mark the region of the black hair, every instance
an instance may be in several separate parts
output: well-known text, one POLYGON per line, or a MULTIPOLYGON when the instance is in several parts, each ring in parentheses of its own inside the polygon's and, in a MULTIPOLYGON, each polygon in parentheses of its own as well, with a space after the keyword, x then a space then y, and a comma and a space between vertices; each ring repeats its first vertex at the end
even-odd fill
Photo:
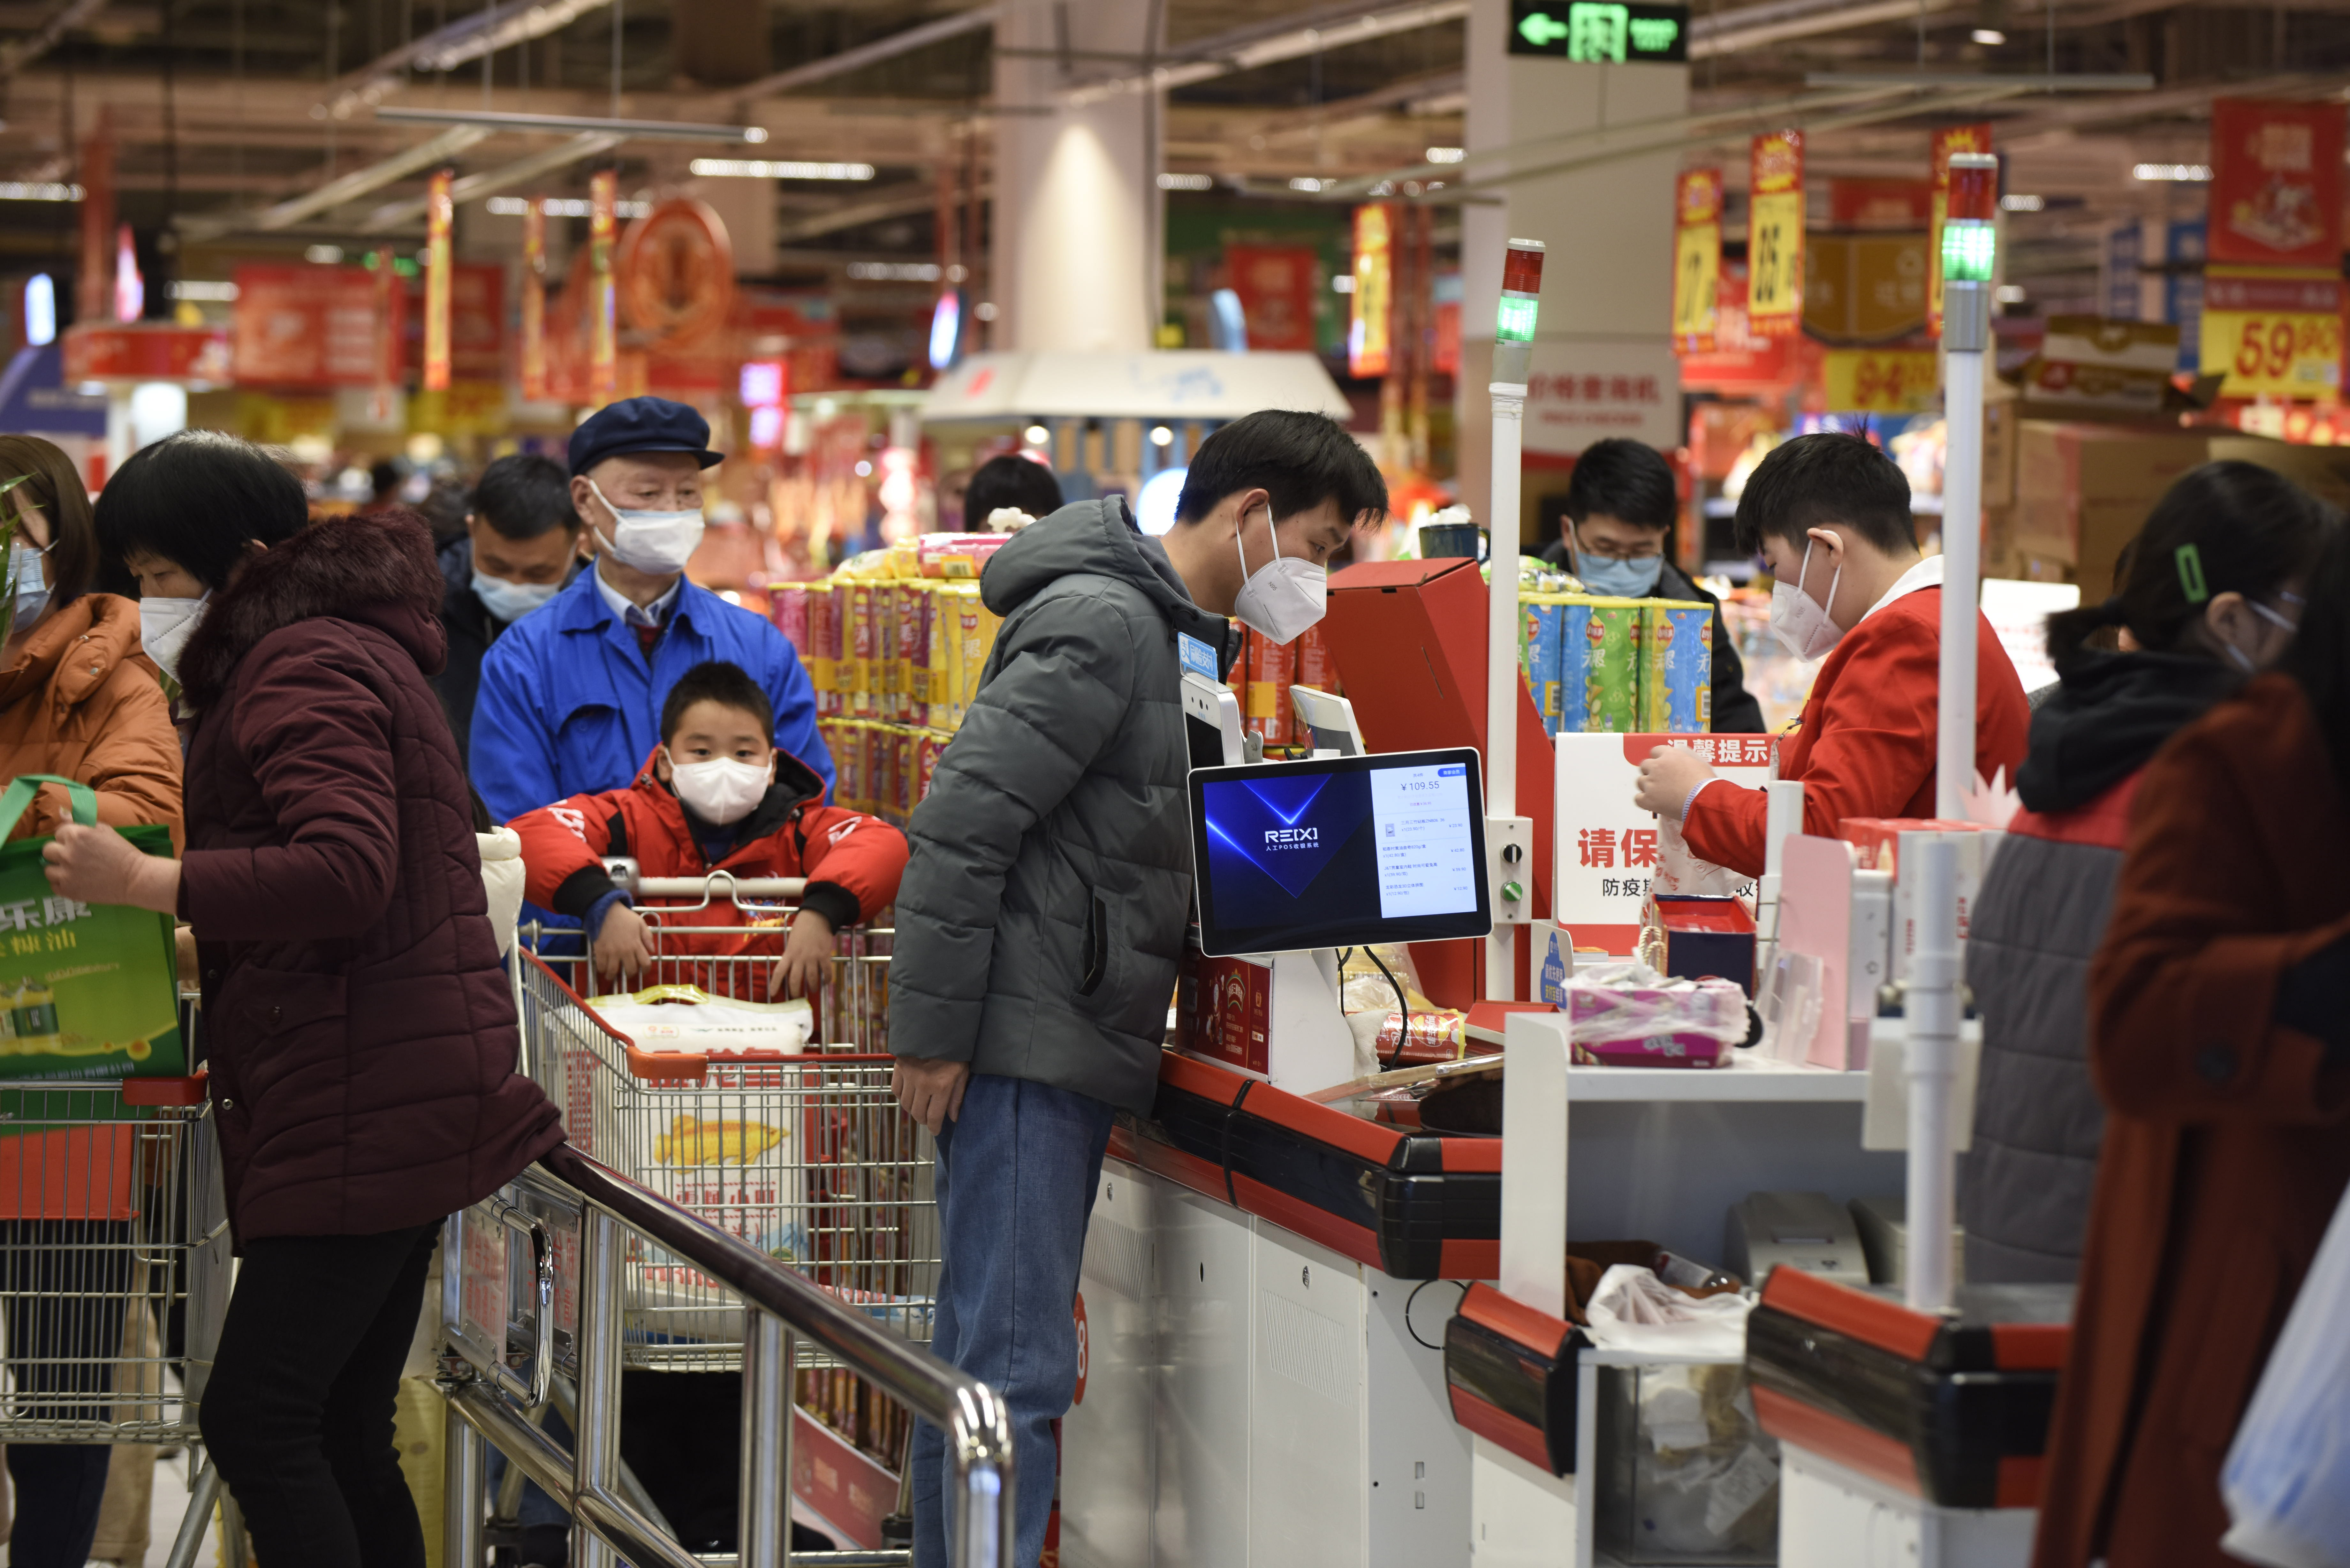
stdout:
POLYGON ((1759 554, 1765 540, 1774 538, 1800 545, 1813 527, 1850 530, 1885 554, 1898 556, 1918 547, 1908 481, 1897 462, 1862 436, 1822 431, 1796 437, 1774 448, 1753 471, 1738 503, 1733 524, 1736 548, 1743 554, 1759 554))
POLYGON ((966 487, 963 503, 964 528, 970 532, 986 531, 990 514, 997 508, 1011 506, 1040 520, 1065 504, 1059 483, 1046 465, 1015 454, 1003 454, 989 460, 974 472, 966 487))
POLYGON ((2350 797, 2350 528, 2344 527, 2336 517, 2308 573, 2299 631, 2280 661, 2280 667, 2298 680, 2314 711, 2316 726, 2332 759, 2337 792, 2350 797))
POLYGON ((496 459, 484 469, 472 492, 471 509, 480 520, 504 537, 518 541, 536 538, 560 526, 576 535, 584 524, 571 499, 569 479, 561 464, 538 454, 514 454, 496 459))
POLYGON ((231 570, 254 542, 275 547, 303 529, 309 517, 301 483, 265 449, 238 437, 212 430, 189 428, 140 450, 117 470, 99 493, 94 514, 101 546, 117 562, 135 554, 150 555, 175 564, 215 590, 225 587, 231 570))
POLYGON ((768 695, 752 677, 740 667, 729 661, 711 660, 693 666, 681 675, 664 701, 661 717, 661 738, 665 744, 675 732, 688 709, 699 701, 709 701, 757 715, 763 734, 773 735, 774 710, 768 695))
POLYGON ((96 586, 99 576, 100 551, 88 495, 70 457, 54 443, 35 436, 0 435, 0 483, 21 477, 24 482, 0 494, 0 515, 15 516, 26 505, 40 510, 49 527, 51 543, 45 559, 45 576, 54 604, 66 604, 96 586))
POLYGON ((382 501, 393 494, 402 483, 404 475, 400 465, 392 459, 381 459, 372 464, 369 472, 373 500, 382 501))
POLYGON ((1642 441, 1624 438, 1608 438, 1592 444, 1575 461, 1563 508, 1567 518, 1577 523, 1596 514, 1645 528, 1668 529, 1674 524, 1678 511, 1677 487, 1671 468, 1661 455, 1642 441))
POLYGON ((1175 511, 1178 524, 1198 523, 1227 497, 1255 487, 1267 491, 1275 518, 1285 518, 1334 501, 1341 520, 1350 524, 1384 516, 1388 507, 1385 482, 1368 454, 1352 434, 1326 414, 1287 410, 1260 410, 1223 425, 1204 440, 1192 458, 1175 511))
POLYGON ((2138 646, 2149 651, 2209 656, 2211 651, 2192 635, 2212 597, 2231 591, 2259 602, 2271 602, 2284 585, 2305 572, 2330 533, 2331 509, 2288 478, 2251 462, 2230 461, 2206 463, 2181 476, 2160 499, 2115 566, 2114 593, 2103 601, 2050 616, 2046 643, 2051 660, 2063 670, 2106 627, 2126 627, 2138 646))

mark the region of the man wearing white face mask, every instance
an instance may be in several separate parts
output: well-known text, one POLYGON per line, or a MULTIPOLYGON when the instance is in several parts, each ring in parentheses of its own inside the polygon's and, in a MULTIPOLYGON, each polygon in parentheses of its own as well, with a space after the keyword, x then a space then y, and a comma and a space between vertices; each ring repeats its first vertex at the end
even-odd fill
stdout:
MULTIPOLYGON (((1120 500, 1074 503, 1021 531, 983 568, 982 597, 1003 620, 971 710, 910 824, 912 856, 897 903, 889 1032, 899 1101, 935 1133, 943 1269, 932 1348, 1005 1397, 1024 1477, 1053 1474, 1052 1422, 1069 1407, 1078 1355, 1071 1312, 1082 1246, 1112 1117, 1119 1107, 1146 1113, 1155 1096, 1164 1023, 1192 902, 1180 675, 1187 665, 1221 675, 1230 615, 1282 644, 1322 617, 1325 568, 1357 522, 1385 512, 1386 490, 1375 466, 1347 431, 1320 414, 1260 411, 1222 427, 1200 446, 1164 541, 1143 535, 1120 500)), ((914 1453, 915 1564, 943 1568, 940 1433, 921 1428, 914 1453)), ((1014 1563, 1035 1568, 1051 1505, 1051 1486, 1022 1483, 1014 1563)))
MULTIPOLYGON (((1894 461, 1863 439, 1837 432, 1800 436, 1776 449, 1756 468, 1740 501, 1734 524, 1739 547, 1760 553, 1774 581, 1771 630, 1797 659, 1823 659, 1795 729, 1781 742, 1780 777, 1805 783, 1804 832, 1830 837, 1846 817, 1926 818, 1935 814, 1941 556, 1921 557, 1915 540, 1908 481, 1894 461)), ((1660 749, 1641 768, 1634 805, 1677 823, 1696 856, 1738 872, 1759 876, 1766 859, 1764 792, 1725 784, 1691 751, 1660 749)), ((1989 622, 1979 618, 1975 770, 1986 779, 2003 768, 2011 780, 2025 753, 2030 713, 2019 680, 1989 622)))
POLYGON ((702 533, 703 473, 722 459, 708 448, 708 422, 690 406, 642 396, 608 405, 580 423, 569 442, 570 500, 597 559, 544 607, 515 621, 485 655, 470 731, 473 781, 494 815, 503 821, 569 795, 625 787, 657 744, 663 701, 685 670, 712 660, 734 664, 757 682, 774 709, 774 743, 806 763, 829 790, 834 763, 816 728, 814 689, 792 646, 767 619, 726 602, 683 576, 702 533))
POLYGON ((462 753, 469 753, 471 726, 483 661, 490 646, 514 623, 553 600, 580 569, 577 548, 583 527, 562 466, 543 456, 517 453, 496 459, 482 472, 466 504, 465 534, 440 550, 439 560, 446 587, 441 619, 449 642, 447 662, 433 681, 462 753))

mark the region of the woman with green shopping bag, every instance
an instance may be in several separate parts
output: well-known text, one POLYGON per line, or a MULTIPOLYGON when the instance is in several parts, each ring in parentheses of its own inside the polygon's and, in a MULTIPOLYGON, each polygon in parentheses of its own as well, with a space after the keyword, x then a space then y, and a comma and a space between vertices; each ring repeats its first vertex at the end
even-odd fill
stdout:
MULTIPOLYGON (((96 591, 100 556, 90 503, 70 458, 38 437, 0 436, 0 544, 8 562, 0 610, 0 781, 51 774, 88 787, 84 810, 101 824, 168 829, 167 851, 181 831, 181 764, 177 741, 153 666, 140 651, 139 611, 126 599, 96 591)), ((129 1224, 106 1218, 53 1218, 23 1213, 22 1194, 0 1193, 0 1281, 12 1299, 5 1349, 17 1386, 76 1376, 91 1386, 55 1391, 109 1393, 100 1362, 119 1350, 123 1331, 121 1300, 130 1267, 129 1224), (112 1310, 79 1314, 57 1306, 77 1293, 111 1303, 112 1310)), ((111 1456, 107 1445, 9 1445, 6 1457, 18 1506, 8 1548, 16 1568, 80 1568, 89 1558, 111 1456)), ((51 783, 12 815, 0 837, 46 836, 68 816, 68 790, 51 783)))

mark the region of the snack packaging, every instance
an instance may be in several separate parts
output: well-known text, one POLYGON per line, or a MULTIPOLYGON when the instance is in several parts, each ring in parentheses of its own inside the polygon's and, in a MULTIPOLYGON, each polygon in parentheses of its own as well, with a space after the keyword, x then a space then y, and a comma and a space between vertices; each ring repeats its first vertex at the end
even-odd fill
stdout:
POLYGON ((1536 710, 1541 716, 1546 736, 1556 736, 1562 722, 1561 639, 1565 607, 1563 595, 1540 594, 1521 599, 1520 659, 1536 710))
POLYGON ((1733 1047, 1748 1036, 1749 1020, 1744 990, 1726 979, 1669 980, 1642 962, 1596 962, 1581 967, 1563 986, 1574 1060, 1580 1064, 1711 1068, 1727 1065, 1733 1047))
POLYGON ((1564 595, 1561 636, 1562 730, 1585 732, 1638 732, 1639 726, 1639 661, 1644 606, 1640 600, 1564 595))
POLYGON ((1710 731, 1711 675, 1711 607, 1700 602, 1656 600, 1644 603, 1641 634, 1640 732, 1654 733, 1693 733, 1710 731))
POLYGON ((1017 535, 993 533, 926 534, 916 542, 915 553, 920 576, 975 581, 992 555, 1017 535))

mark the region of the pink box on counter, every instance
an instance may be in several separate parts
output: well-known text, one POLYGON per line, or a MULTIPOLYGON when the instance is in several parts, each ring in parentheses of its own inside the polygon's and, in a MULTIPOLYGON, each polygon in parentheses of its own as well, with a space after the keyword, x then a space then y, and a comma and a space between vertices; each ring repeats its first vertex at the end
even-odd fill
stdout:
POLYGON ((1736 1044, 1747 1036, 1749 1019, 1744 991, 1734 982, 1721 979, 1665 980, 1640 964, 1594 964, 1568 980, 1564 989, 1574 1061, 1581 1064, 1701 1068, 1726 1066, 1736 1044))

